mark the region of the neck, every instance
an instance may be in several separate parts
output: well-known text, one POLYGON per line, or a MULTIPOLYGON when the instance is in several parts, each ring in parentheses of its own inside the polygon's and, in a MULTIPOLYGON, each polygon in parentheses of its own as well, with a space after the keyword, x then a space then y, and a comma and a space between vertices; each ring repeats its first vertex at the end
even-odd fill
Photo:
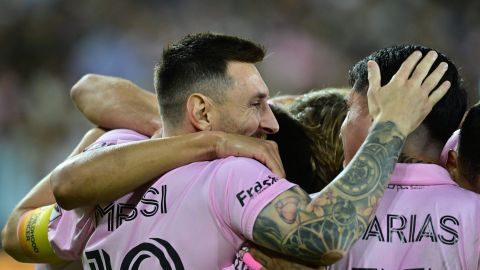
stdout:
POLYGON ((170 124, 162 119, 162 124, 163 130, 162 137, 170 137, 175 136, 192 133, 199 131, 200 130, 197 130, 191 125, 184 124, 185 122, 174 125, 170 124))
POLYGON ((404 163, 425 163, 440 164, 440 157, 443 146, 444 145, 436 140, 431 139, 429 132, 422 125, 413 132, 413 133, 408 136, 404 147, 401 156, 400 154, 399 162, 404 163))
POLYGON ((433 162, 428 162, 421 159, 416 159, 418 158, 411 157, 404 153, 401 153, 398 160, 398 163, 431 163, 433 162))

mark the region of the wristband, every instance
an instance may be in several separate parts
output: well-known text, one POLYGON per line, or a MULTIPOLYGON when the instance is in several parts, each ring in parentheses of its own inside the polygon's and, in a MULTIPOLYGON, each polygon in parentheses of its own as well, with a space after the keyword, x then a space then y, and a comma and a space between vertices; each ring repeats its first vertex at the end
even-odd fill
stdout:
POLYGON ((50 205, 26 212, 20 219, 17 231, 17 235, 21 248, 26 255, 36 262, 47 263, 57 263, 63 261, 56 256, 48 239, 48 227, 50 218, 54 205, 50 205))

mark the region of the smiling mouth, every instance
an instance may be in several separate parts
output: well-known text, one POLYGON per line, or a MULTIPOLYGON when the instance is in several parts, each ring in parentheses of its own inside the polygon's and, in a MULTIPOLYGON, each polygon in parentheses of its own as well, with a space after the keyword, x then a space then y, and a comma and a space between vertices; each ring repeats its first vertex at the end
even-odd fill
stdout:
POLYGON ((253 137, 261 139, 267 139, 267 134, 262 132, 257 132, 251 136, 253 136, 253 137))

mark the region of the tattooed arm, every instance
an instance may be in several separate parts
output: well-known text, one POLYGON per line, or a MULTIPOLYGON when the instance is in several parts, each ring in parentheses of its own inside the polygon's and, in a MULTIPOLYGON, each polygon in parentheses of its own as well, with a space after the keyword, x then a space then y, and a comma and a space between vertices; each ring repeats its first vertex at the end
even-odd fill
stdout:
POLYGON ((316 197, 312 199, 300 188, 296 187, 284 192, 263 209, 256 221, 254 228, 253 241, 272 249, 292 256, 304 261, 322 265, 332 264, 341 258, 366 227, 373 212, 378 202, 381 198, 404 142, 405 138, 398 130, 395 124, 388 122, 380 122, 375 125, 356 156, 340 176, 339 176, 316 197))
POLYGON ((416 129, 434 105, 447 91, 449 87, 448 82, 442 84, 433 92, 445 70, 438 68, 427 77, 427 73, 436 57, 435 53, 430 53, 416 66, 421 56, 418 52, 411 55, 402 65, 397 73, 387 85, 380 87, 380 72, 375 62, 368 62, 369 78, 368 101, 370 113, 374 120, 368 136, 355 156, 343 172, 313 199, 297 186, 279 195, 264 208, 257 217, 253 231, 253 241, 258 244, 309 263, 320 265, 329 265, 340 259, 365 229, 383 195, 391 173, 402 149, 406 136, 416 129))

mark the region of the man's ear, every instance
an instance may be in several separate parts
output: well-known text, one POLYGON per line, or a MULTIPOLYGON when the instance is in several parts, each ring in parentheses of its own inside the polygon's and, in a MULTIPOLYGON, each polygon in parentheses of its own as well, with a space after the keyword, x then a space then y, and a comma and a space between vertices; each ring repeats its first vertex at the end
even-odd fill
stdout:
POLYGON ((211 100, 207 96, 197 93, 193 93, 195 94, 190 95, 187 101, 187 113, 188 119, 192 126, 197 130, 202 131, 207 130, 211 130, 212 126, 210 116, 210 111, 212 107, 211 100))
POLYGON ((459 178, 458 161, 458 153, 454 150, 449 150, 446 164, 445 166, 448 171, 452 177, 453 178, 456 180, 460 179, 459 178))

